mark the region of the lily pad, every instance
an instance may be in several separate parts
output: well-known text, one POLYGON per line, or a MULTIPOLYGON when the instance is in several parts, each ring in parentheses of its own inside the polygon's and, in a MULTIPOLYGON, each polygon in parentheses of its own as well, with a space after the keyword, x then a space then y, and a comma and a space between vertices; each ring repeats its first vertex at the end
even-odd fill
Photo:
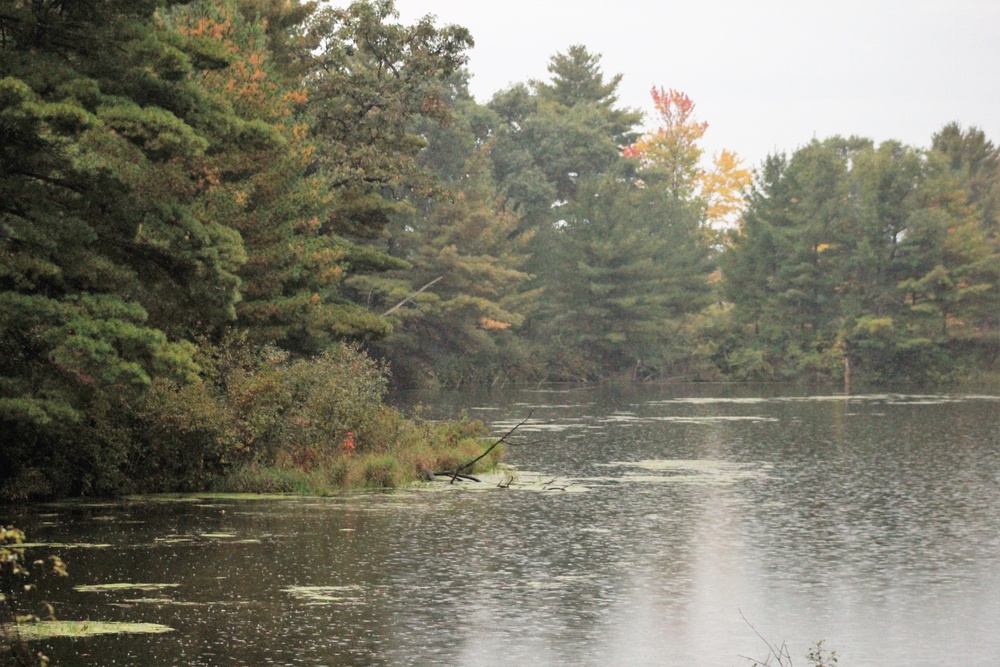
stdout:
MULTIPOLYGON (((21 638, 28 641, 43 640, 61 637, 68 637, 77 638, 111 634, 158 634, 172 632, 173 628, 164 625, 151 623, 107 622, 93 621, 41 621, 17 625, 17 631, 21 638)), ((8 632, 9 628, 5 626, 3 631, 8 632)))

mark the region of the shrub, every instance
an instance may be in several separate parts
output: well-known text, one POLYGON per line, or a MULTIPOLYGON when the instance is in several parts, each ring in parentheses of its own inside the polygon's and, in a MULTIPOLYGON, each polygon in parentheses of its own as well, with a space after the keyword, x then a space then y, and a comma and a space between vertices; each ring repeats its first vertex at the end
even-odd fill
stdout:
MULTIPOLYGON (((157 378, 143 394, 103 395, 93 401, 88 418, 58 434, 59 444, 7 471, 0 495, 17 498, 40 493, 102 495, 144 492, 214 490, 263 493, 284 492, 327 493, 336 488, 362 486, 392 487, 416 479, 421 469, 450 469, 480 455, 483 425, 465 420, 444 425, 410 420, 383 402, 388 384, 387 368, 354 346, 338 345, 316 358, 294 360, 278 349, 252 346, 236 334, 218 344, 201 343, 198 356, 202 376, 191 383, 157 378)), ((497 460, 492 454, 477 469, 497 460)))
POLYGON ((394 488, 401 485, 406 480, 398 460, 390 454, 383 454, 369 457, 364 461, 363 478, 366 486, 385 488, 394 488))

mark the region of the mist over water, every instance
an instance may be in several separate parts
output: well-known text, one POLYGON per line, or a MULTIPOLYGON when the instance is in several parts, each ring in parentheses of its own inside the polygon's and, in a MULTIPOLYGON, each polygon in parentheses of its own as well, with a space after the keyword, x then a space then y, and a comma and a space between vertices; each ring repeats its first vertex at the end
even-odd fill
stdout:
POLYGON ((841 667, 885 665, 997 665, 1000 656, 1000 397, 950 395, 784 396, 767 387, 603 388, 415 395, 431 415, 456 416, 464 411, 502 433, 532 415, 513 437, 507 458, 519 471, 511 489, 431 488, 322 498, 149 498, 99 504, 65 503, 10 509, 33 541, 85 546, 55 548, 69 564, 70 578, 42 586, 61 619, 121 620, 167 624, 171 633, 51 640, 44 646, 56 664, 239 665, 743 665, 768 653, 756 631, 774 643, 786 642, 796 665, 816 640, 839 652, 841 667), (114 583, 147 584, 147 588, 75 588, 114 583))

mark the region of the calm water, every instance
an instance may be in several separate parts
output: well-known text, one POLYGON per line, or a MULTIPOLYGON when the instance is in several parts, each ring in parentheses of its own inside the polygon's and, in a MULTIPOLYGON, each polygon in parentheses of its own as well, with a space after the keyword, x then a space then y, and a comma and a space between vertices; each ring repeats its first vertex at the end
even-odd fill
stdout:
POLYGON ((1000 398, 993 396, 769 396, 743 389, 704 388, 600 389, 437 395, 430 412, 454 416, 465 410, 502 432, 534 410, 509 451, 510 461, 522 471, 516 483, 541 480, 534 488, 361 494, 330 498, 144 500, 105 504, 61 504, 2 510, 38 541, 111 545, 60 549, 72 576, 43 587, 60 618, 156 622, 175 629, 169 634, 50 641, 46 651, 61 665, 748 665, 743 656, 763 658, 768 652, 752 628, 775 643, 786 642, 796 665, 806 665, 805 651, 817 639, 840 653, 840 666, 1000 665, 1000 398), (176 585, 154 590, 79 591, 73 586, 121 582, 176 585))

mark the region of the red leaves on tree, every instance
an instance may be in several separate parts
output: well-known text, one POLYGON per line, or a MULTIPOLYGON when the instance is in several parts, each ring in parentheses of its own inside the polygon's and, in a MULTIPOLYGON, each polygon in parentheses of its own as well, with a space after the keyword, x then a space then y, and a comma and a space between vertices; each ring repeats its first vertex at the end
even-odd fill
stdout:
POLYGON ((694 119, 695 104, 688 95, 678 90, 653 87, 651 93, 657 125, 634 144, 623 148, 623 157, 639 161, 643 170, 651 173, 655 172, 665 179, 669 188, 679 197, 699 200, 702 205, 702 219, 709 224, 724 221, 731 217, 742 205, 741 191, 750 182, 750 171, 741 167, 739 159, 731 151, 725 150, 714 158, 710 171, 701 166, 703 151, 699 143, 708 128, 708 123, 694 119))

